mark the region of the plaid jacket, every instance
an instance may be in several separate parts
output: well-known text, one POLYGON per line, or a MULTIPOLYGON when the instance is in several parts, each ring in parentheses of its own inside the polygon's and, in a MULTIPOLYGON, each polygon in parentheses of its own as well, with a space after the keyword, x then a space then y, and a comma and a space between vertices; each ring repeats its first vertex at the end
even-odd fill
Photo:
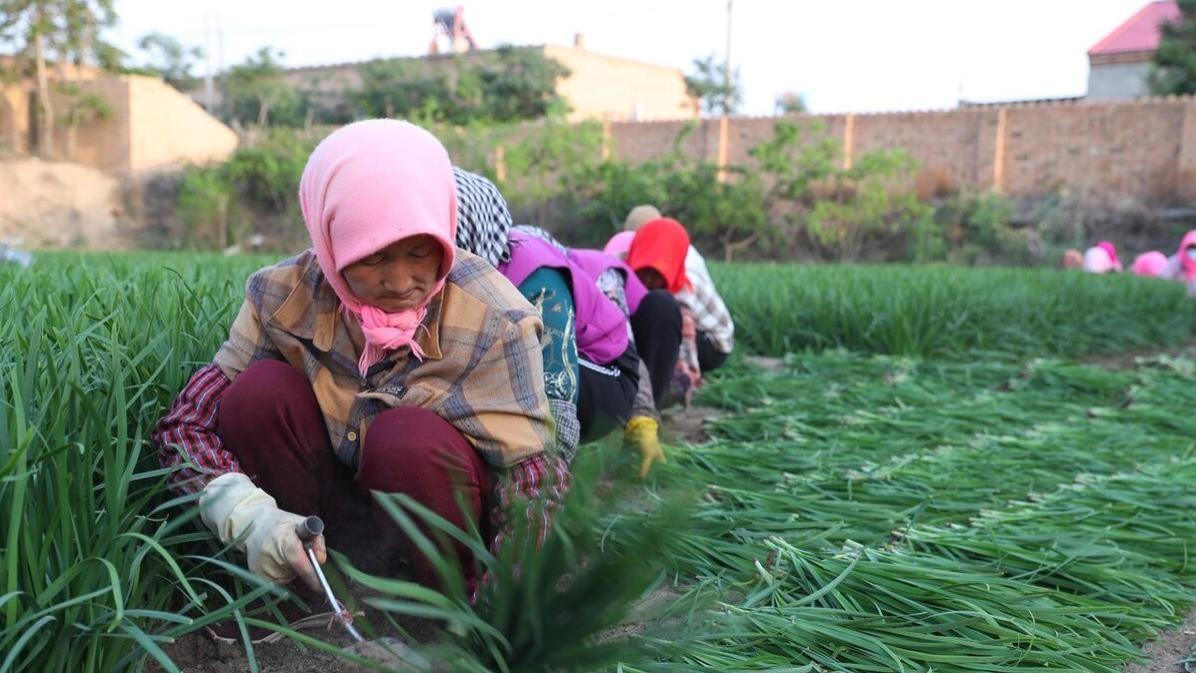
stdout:
POLYGON ((174 474, 178 487, 196 491, 217 475, 240 469, 235 458, 222 445, 215 429, 219 400, 233 379, 252 363, 266 358, 284 360, 307 375, 322 411, 332 447, 342 462, 355 467, 371 421, 384 410, 401 405, 427 407, 451 423, 500 474, 498 502, 538 497, 547 486, 549 501, 559 501, 569 480, 565 466, 552 452, 554 433, 543 381, 540 339, 541 321, 533 308, 506 279, 484 261, 461 250, 442 292, 430 302, 424 324, 415 337, 426 355, 424 362, 410 356, 409 348, 397 349, 371 368, 364 379, 359 374, 355 350, 339 302, 310 251, 253 274, 246 285, 246 299, 212 365, 200 370, 179 395, 170 413, 160 421, 153 434, 163 465, 185 467, 174 474))
POLYGON ((679 292, 676 296, 679 302, 689 307, 693 314, 697 330, 709 334, 718 349, 730 355, 734 345, 734 325, 731 315, 721 297, 717 292, 704 260, 694 247, 690 246, 685 261, 685 269, 691 288, 679 292))

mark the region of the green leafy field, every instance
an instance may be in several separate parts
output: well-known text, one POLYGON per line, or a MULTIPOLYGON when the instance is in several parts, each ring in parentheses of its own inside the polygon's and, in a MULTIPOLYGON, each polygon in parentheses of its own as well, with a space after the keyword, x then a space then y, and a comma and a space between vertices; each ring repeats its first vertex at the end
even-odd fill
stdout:
MULTIPOLYGON (((707 444, 677 446, 647 484, 634 483, 626 455, 616 446, 594 447, 580 464, 570 544, 550 545, 545 561, 521 567, 522 595, 498 588, 476 606, 463 596, 374 583, 395 613, 435 607, 459 626, 445 637, 471 670, 594 670, 618 661, 622 671, 839 670, 1118 670, 1156 630, 1180 621, 1196 597, 1189 544, 1196 540, 1195 367, 1190 360, 1154 356, 1120 373, 1055 358, 1190 342, 1196 311, 1178 286, 1158 282, 1034 271, 893 267, 795 267, 736 265, 713 269, 737 320, 741 351, 789 355, 782 370, 766 373, 736 360, 702 392, 702 403, 727 409, 707 444), (666 598, 637 614, 628 638, 583 639, 619 620, 643 589, 666 598), (562 588, 556 576, 568 569, 572 582, 562 588)), ((150 428, 194 369, 209 360, 238 308, 245 276, 265 260, 169 255, 74 256, 48 255, 29 270, 0 269, 0 671, 134 671, 151 658, 170 671, 167 642, 233 613, 267 590, 227 580, 233 568, 167 489, 147 441, 150 428)), ((508 558, 490 566, 502 578, 508 558)))

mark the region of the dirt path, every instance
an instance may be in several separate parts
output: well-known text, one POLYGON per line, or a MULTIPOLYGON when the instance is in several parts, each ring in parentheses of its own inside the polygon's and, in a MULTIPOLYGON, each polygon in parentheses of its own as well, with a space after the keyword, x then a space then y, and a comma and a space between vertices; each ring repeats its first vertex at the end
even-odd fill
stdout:
POLYGON ((1127 673, 1184 673, 1183 661, 1191 654, 1193 644, 1196 640, 1196 611, 1192 611, 1181 625, 1160 633, 1157 639, 1143 646, 1143 650, 1148 659, 1140 663, 1130 665, 1125 668, 1127 673))
POLYGON ((1148 348, 1084 357, 1080 361, 1084 363, 1099 366, 1118 371, 1131 369, 1135 367, 1139 359, 1162 356, 1181 357, 1196 359, 1196 342, 1190 342, 1182 345, 1163 348, 1148 348))
POLYGON ((0 185, 5 185, 6 195, 0 199, 0 240, 13 239, 30 248, 86 247, 92 249, 123 249, 129 246, 128 233, 119 223, 123 216, 119 180, 98 170, 74 163, 42 161, 37 159, 0 160, 0 185), (21 198, 7 198, 10 193, 21 198))

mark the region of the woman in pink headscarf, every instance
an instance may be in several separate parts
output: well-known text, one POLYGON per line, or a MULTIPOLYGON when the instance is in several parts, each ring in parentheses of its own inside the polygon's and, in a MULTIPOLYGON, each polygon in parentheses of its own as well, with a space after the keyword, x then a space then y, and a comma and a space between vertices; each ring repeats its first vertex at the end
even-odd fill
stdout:
POLYGON ((1085 272, 1101 274, 1111 272, 1120 272, 1124 270, 1118 258, 1115 246, 1109 241, 1100 241, 1097 245, 1090 248, 1084 253, 1082 268, 1085 272))
POLYGON ((1166 271, 1168 260, 1167 256, 1161 252, 1157 251, 1151 251, 1141 254, 1136 257, 1131 267, 1131 271, 1134 275, 1142 277, 1162 277, 1166 271))
POLYGON ((1183 282, 1188 288, 1189 295, 1196 296, 1196 230, 1191 230, 1182 239, 1176 254, 1169 258, 1167 266, 1162 276, 1166 278, 1183 282))
MULTIPOLYGON (((568 483, 567 468, 555 453, 553 429, 541 371, 540 318, 530 304, 489 263, 454 247, 458 201, 448 153, 432 135, 412 124, 386 119, 349 124, 328 136, 313 152, 302 175, 299 195, 312 249, 251 275, 245 300, 223 346, 191 379, 152 435, 178 489, 198 493, 202 519, 220 540, 246 553, 249 570, 268 580, 284 584, 298 576, 314 584, 294 525, 311 514, 326 520, 330 545, 385 561, 382 573, 406 564, 418 582, 436 584, 432 565, 370 497, 369 491, 405 493, 460 527, 475 525, 498 544, 509 526, 508 511, 531 515, 541 536, 546 531, 543 510, 526 503, 537 498, 558 503, 568 483)), ((472 558, 465 547, 455 545, 467 581, 476 586, 472 558)), ((324 539, 315 544, 323 561, 324 539)))

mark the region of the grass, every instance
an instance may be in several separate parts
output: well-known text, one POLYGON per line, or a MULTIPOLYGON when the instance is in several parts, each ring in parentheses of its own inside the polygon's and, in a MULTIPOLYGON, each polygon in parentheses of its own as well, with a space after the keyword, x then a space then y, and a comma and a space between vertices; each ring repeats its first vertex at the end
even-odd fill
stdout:
MULTIPOLYGON (((23 271, 0 267, 0 400, 0 537, 4 542, 0 580, 2 671, 114 671, 128 668, 149 654, 173 671, 159 644, 228 614, 245 602, 227 601, 211 578, 219 575, 215 558, 188 558, 204 540, 182 518, 170 519, 163 472, 148 453, 147 435, 154 421, 193 368, 199 353, 217 340, 235 300, 231 292, 197 293, 179 274, 150 266, 92 258, 23 271)), ((222 284, 231 291, 235 283, 231 276, 222 284)))
POLYGON ((762 264, 715 265, 711 269, 718 287, 735 316, 737 341, 747 351, 776 356, 809 349, 844 348, 854 351, 926 357, 960 356, 980 351, 1021 356, 1054 355, 1067 357, 1191 341, 1196 323, 1196 304, 1187 301, 1181 284, 1124 275, 1104 276, 1051 270, 971 269, 942 266, 802 266, 762 264))
MULTIPOLYGON (((1188 341, 1196 310, 1168 283, 1034 271, 738 265, 714 270, 736 317, 741 350, 790 355, 785 370, 768 374, 733 363, 702 392, 702 401, 732 412, 713 426, 709 444, 675 448, 646 485, 611 490, 598 484, 626 484, 630 458, 617 447, 593 448, 562 534, 535 560, 482 557, 498 581, 477 605, 450 584, 443 594, 345 572, 376 590, 376 607, 406 615, 434 610, 457 626, 429 656, 458 660, 468 670, 788 671, 835 670, 1022 671, 1046 667, 1112 672, 1137 656, 1139 642, 1182 617, 1194 599, 1190 541, 1196 539, 1190 484, 1196 476, 1193 363, 1156 357, 1127 372, 1111 372, 1056 357, 1188 341), (616 643, 604 630, 652 586, 676 596, 616 643), (661 509, 668 525, 640 514, 661 509)), ((265 260, 157 254, 42 257, 29 271, 0 266, 0 556, 0 671, 135 671, 151 658, 175 671, 161 648, 173 639, 240 610, 267 589, 233 581, 235 566, 185 514, 191 502, 173 498, 147 442, 149 430, 193 370, 211 358, 238 307, 245 276, 265 260)), ((396 501, 396 516, 414 516, 412 508, 396 501)))

